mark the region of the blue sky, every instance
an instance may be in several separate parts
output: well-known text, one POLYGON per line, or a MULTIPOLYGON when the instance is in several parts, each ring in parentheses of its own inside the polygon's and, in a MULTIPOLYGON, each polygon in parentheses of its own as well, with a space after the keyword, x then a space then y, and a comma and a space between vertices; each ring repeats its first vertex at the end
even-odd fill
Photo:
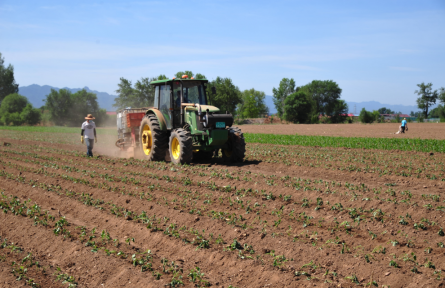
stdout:
POLYGON ((434 90, 445 86, 445 0, 406 1, 211 1, 16 1, 0 0, 0 50, 6 62, 14 65, 16 80, 22 87, 33 84, 75 88, 87 86, 91 89, 115 94, 120 76, 132 80, 164 74, 171 78, 177 71, 189 70, 201 73, 212 79, 218 76, 231 78, 240 89, 254 88, 270 95, 283 77, 294 78, 298 86, 316 80, 335 80, 343 90, 342 99, 358 102, 375 100, 383 103, 415 105, 417 83, 432 82, 434 90))

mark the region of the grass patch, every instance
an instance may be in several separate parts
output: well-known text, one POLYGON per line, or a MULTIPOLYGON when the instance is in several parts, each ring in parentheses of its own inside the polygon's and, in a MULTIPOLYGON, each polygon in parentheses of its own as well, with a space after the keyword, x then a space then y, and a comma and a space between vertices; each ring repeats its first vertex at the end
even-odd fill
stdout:
POLYGON ((371 138, 349 137, 316 136, 294 135, 259 134, 245 133, 244 136, 247 143, 256 143, 282 145, 318 146, 323 147, 336 147, 359 148, 373 149, 390 150, 414 151, 419 152, 445 152, 445 140, 428 139, 388 138, 371 138))
MULTIPOLYGON (((80 135, 81 129, 79 124, 79 127, 70 127, 54 126, 50 127, 36 126, 0 126, 0 130, 4 130, 24 132, 28 132, 51 133, 76 133, 80 135)), ((96 130, 97 134, 102 135, 117 135, 117 129, 115 128, 97 128, 96 130)))

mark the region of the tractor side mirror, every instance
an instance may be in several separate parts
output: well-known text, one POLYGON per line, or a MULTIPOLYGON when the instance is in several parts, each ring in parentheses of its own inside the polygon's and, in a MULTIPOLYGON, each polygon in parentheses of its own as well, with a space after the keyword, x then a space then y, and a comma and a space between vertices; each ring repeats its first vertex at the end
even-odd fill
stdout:
POLYGON ((211 87, 212 94, 216 94, 216 89, 213 85, 213 87, 211 87))

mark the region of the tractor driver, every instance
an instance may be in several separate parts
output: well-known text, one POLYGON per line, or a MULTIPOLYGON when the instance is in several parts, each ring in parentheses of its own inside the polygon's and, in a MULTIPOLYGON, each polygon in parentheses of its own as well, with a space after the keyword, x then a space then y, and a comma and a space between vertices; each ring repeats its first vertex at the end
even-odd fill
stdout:
MULTIPOLYGON (((175 98, 175 105, 176 107, 180 107, 181 102, 180 99, 181 95, 180 94, 180 90, 178 90, 175 98)), ((184 93, 183 103, 188 103, 187 95, 184 93)))

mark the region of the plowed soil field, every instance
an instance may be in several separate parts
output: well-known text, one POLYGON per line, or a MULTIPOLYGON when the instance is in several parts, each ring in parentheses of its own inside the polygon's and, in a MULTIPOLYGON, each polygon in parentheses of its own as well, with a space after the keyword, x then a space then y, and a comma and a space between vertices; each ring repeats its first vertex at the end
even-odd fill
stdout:
POLYGON ((409 130, 404 134, 393 134, 398 131, 400 124, 394 123, 377 123, 369 124, 355 123, 353 124, 319 124, 315 125, 311 124, 290 124, 256 125, 243 125, 241 126, 244 133, 256 133, 279 134, 290 134, 309 135, 330 136, 353 137, 398 138, 410 138, 433 139, 445 139, 445 123, 408 123, 409 130))
POLYGON ((220 159, 180 166, 165 162, 149 162, 137 159, 114 157, 112 145, 103 145, 105 137, 99 139, 94 158, 86 158, 84 145, 58 144, 70 137, 78 141, 78 134, 60 134, 37 141, 31 134, 0 134, 0 144, 9 143, 0 147, 0 287, 244 287, 354 287, 359 284, 374 287, 440 287, 444 286, 445 252, 444 210, 445 155, 438 153, 426 153, 353 149, 248 144, 245 162, 236 164, 223 163, 220 159))

